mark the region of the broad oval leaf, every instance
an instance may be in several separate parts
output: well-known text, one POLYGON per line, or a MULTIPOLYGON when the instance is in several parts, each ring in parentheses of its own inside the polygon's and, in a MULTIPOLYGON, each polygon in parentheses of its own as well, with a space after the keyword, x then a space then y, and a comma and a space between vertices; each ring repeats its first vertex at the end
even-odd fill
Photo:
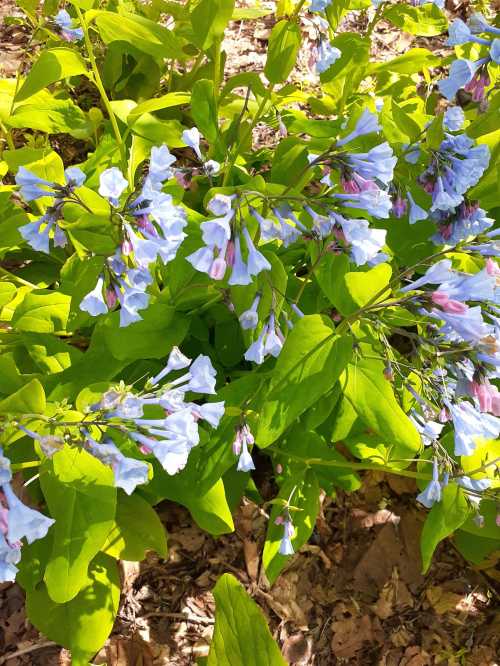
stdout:
MULTIPOLYGON (((391 459, 400 460, 413 457, 421 448, 421 442, 420 437, 414 426, 396 400, 391 383, 385 379, 383 372, 384 364, 380 361, 369 357, 377 356, 369 345, 361 344, 361 354, 348 365, 341 381, 345 395, 358 415, 372 431, 380 435, 391 449, 391 459)), ((402 467, 407 467, 409 463, 402 463, 402 467)))
POLYGON ((66 446, 43 463, 40 469, 40 481, 51 515, 56 520, 53 530, 53 543, 51 556, 46 569, 44 578, 50 598, 57 603, 64 603, 74 598, 88 582, 87 570, 90 562, 102 547, 113 524, 116 506, 116 489, 113 485, 113 471, 85 451, 66 446))
POLYGON ((130 496, 119 490, 117 501, 115 523, 108 535, 103 551, 115 558, 131 561, 139 561, 143 560, 147 551, 153 550, 162 557, 167 557, 167 544, 165 530, 157 514, 148 502, 135 492, 130 496))
POLYGON ((120 595, 120 581, 116 562, 110 556, 100 553, 92 562, 89 569, 89 580, 76 597, 64 603, 57 603, 52 600, 45 585, 41 584, 32 589, 27 590, 26 600, 28 617, 32 623, 50 639, 72 651, 72 664, 79 666, 87 664, 89 659, 104 643, 111 632, 118 608, 120 595))
POLYGON ((350 359, 352 351, 352 339, 349 335, 339 336, 329 324, 319 315, 309 315, 300 319, 289 334, 273 371, 268 391, 263 400, 256 440, 259 447, 265 447, 273 443, 291 423, 333 387, 350 359))
POLYGON ((15 102, 20 102, 27 99, 39 91, 51 84, 62 79, 78 75, 87 74, 87 67, 84 60, 77 51, 67 48, 54 48, 42 52, 32 67, 15 98, 15 102))

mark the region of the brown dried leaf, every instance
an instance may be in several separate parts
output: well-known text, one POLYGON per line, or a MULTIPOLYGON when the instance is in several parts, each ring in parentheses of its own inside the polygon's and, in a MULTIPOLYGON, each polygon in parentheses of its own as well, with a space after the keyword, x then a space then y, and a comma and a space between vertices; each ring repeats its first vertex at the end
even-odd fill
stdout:
POLYGON ((374 643, 383 644, 383 633, 379 622, 377 618, 371 619, 369 615, 365 615, 361 617, 349 617, 332 623, 332 631, 333 635, 331 645, 332 651, 337 658, 353 658, 359 650, 363 648, 365 643, 369 643, 373 645, 374 643))

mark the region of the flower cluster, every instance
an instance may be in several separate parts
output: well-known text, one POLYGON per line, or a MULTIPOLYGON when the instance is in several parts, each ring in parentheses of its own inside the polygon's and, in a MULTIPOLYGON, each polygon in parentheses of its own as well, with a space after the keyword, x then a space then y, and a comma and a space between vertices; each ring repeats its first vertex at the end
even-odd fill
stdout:
MULTIPOLYGON (((224 413, 224 402, 205 403, 200 405, 186 400, 187 393, 215 394, 216 373, 208 356, 199 356, 193 361, 181 353, 179 349, 174 347, 163 370, 148 380, 144 393, 139 394, 133 393, 123 385, 111 388, 92 409, 99 421, 108 426, 117 429, 138 444, 143 455, 153 454, 168 474, 175 474, 185 468, 191 449, 199 443, 198 421, 203 420, 213 427, 217 428, 224 413), (167 375, 178 370, 187 370, 180 377, 158 386, 167 375), (156 408, 162 415, 147 418, 144 413, 145 408, 156 408)), ((144 483, 147 479, 147 466, 142 462, 124 457, 111 442, 97 443, 84 431, 88 450, 114 469, 116 485, 131 493, 138 483, 144 483)))
POLYGON ((81 203, 75 190, 83 185, 86 179, 85 175, 78 167, 70 167, 65 170, 65 183, 63 184, 47 181, 21 166, 16 174, 16 183, 19 187, 19 194, 27 202, 32 202, 47 197, 53 200, 52 204, 48 207, 44 215, 19 228, 19 233, 33 249, 46 253, 50 253, 50 239, 56 247, 65 247, 68 241, 65 231, 59 224, 62 218, 64 204, 68 202, 81 203))
POLYGON ((27 506, 17 497, 11 485, 12 473, 9 459, 5 457, 0 447, 0 582, 14 581, 18 570, 16 566, 21 558, 22 539, 26 539, 28 544, 45 537, 54 520, 27 506))
POLYGON ((201 223, 202 238, 204 246, 186 258, 196 270, 206 273, 214 280, 224 280, 228 266, 232 270, 228 281, 228 285, 248 285, 252 282, 252 278, 265 270, 271 270, 271 264, 256 247, 248 229, 244 224, 236 225, 236 210, 232 207, 234 197, 218 194, 210 201, 207 207, 210 212, 217 216, 201 223))
MULTIPOLYGON (((403 287, 400 291, 411 296, 406 307, 416 306, 418 314, 425 316, 429 322, 427 343, 444 352, 446 363, 426 378, 425 395, 420 395, 412 387, 406 386, 417 400, 411 418, 421 436, 423 444, 442 454, 439 438, 446 424, 452 424, 455 456, 469 456, 474 453, 479 442, 496 439, 500 434, 500 393, 493 381, 499 377, 500 357, 499 283, 500 269, 495 261, 489 258, 484 268, 476 273, 465 273, 453 269, 451 260, 443 259, 431 266, 424 275, 403 287)), ((417 499, 428 508, 441 499, 441 489, 448 483, 452 460, 444 460, 445 477, 439 482, 439 456, 435 456, 433 467, 433 479, 417 499)), ((461 474, 454 478, 474 503, 479 504, 481 493, 491 485, 488 478, 470 478, 461 474)))
POLYGON ((484 98, 485 90, 490 84, 490 78, 488 72, 488 63, 493 62, 500 65, 500 29, 489 24, 481 13, 474 13, 466 23, 459 19, 455 19, 449 28, 449 37, 447 43, 450 47, 470 43, 481 44, 488 54, 475 61, 463 58, 455 60, 451 66, 448 76, 437 83, 441 94, 449 100, 453 99, 459 90, 462 89, 471 94, 473 101, 480 102, 484 98), (487 34, 493 38, 480 37, 481 34, 487 34))
POLYGON ((171 195, 162 191, 163 182, 173 176, 171 166, 176 159, 169 151, 167 146, 152 148, 148 172, 139 191, 127 197, 122 209, 118 210, 120 198, 129 185, 118 167, 113 167, 103 172, 100 177, 99 194, 107 199, 120 222, 122 237, 120 245, 113 256, 108 258, 94 288, 81 302, 80 308, 93 316, 104 314, 119 301, 120 307, 120 326, 126 326, 141 319, 139 311, 147 307, 150 299, 146 289, 153 281, 151 266, 159 259, 164 265, 173 260, 186 235, 183 231, 187 223, 185 211, 182 207, 174 204, 171 195))

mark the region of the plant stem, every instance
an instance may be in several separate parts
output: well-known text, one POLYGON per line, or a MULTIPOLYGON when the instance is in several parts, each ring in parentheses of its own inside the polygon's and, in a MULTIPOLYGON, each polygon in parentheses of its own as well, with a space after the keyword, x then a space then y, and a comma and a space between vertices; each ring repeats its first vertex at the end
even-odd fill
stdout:
POLYGON ((296 20, 300 11, 305 3, 305 0, 299 0, 290 18, 291 22, 292 21, 296 20))
POLYGON ((292 460, 303 463, 308 466, 322 466, 343 468, 361 471, 380 471, 410 478, 429 480, 433 477, 429 474, 404 470, 395 469, 386 465, 381 465, 373 463, 360 463, 347 461, 327 460, 323 460, 319 458, 307 458, 285 451, 270 445, 267 449, 284 456, 292 460))
MULTIPOLYGON (((86 47, 92 70, 92 80, 98 90, 109 117, 115 138, 120 151, 122 166, 122 170, 124 174, 128 173, 127 165, 126 150, 118 125, 117 120, 112 108, 101 78, 99 70, 97 66, 94 50, 90 37, 86 21, 79 7, 75 4, 75 9, 82 27, 86 47)), ((134 185, 129 181, 130 188, 134 185)))
POLYGON ((233 151, 230 158, 224 175, 223 186, 227 186, 231 173, 232 169, 243 146, 251 135, 254 128, 257 124, 272 94, 274 84, 270 84, 267 88, 264 96, 253 118, 251 123, 247 128, 242 137, 233 151))
POLYGON ((37 461, 33 461, 21 463, 17 463, 11 464, 11 468, 13 472, 20 471, 26 469, 39 467, 41 463, 40 459, 37 461))
POLYGON ((213 45, 214 51, 214 57, 213 64, 214 68, 213 75, 214 95, 216 103, 218 103, 220 83, 221 81, 220 71, 221 67, 221 38, 215 40, 213 45))
POLYGON ((9 129, 0 121, 0 129, 4 135, 7 145, 10 150, 15 150, 15 145, 11 134, 9 129))
POLYGON ((38 287, 32 283, 29 282, 5 269, 2 267, 0 267, 0 275, 3 275, 8 278, 32 289, 37 289, 38 287))

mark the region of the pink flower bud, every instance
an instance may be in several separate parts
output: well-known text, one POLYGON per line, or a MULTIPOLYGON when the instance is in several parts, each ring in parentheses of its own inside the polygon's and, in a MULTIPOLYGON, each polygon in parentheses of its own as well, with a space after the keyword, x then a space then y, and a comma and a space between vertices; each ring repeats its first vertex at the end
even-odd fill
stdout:
POLYGON ((227 266, 226 262, 222 256, 218 256, 213 262, 209 272, 209 275, 212 279, 219 280, 223 279, 226 271, 227 266))
POLYGON ((129 240, 125 240, 122 242, 121 249, 123 255, 128 256, 132 253, 133 249, 132 245, 129 240))
POLYGON ((235 257, 235 245, 234 243, 231 239, 227 244, 227 246, 225 256, 227 264, 232 267, 234 265, 235 257))
POLYGON ((112 287, 107 287, 105 291, 105 300, 108 307, 108 308, 112 309, 116 304, 117 300, 117 295, 115 289, 112 287))

